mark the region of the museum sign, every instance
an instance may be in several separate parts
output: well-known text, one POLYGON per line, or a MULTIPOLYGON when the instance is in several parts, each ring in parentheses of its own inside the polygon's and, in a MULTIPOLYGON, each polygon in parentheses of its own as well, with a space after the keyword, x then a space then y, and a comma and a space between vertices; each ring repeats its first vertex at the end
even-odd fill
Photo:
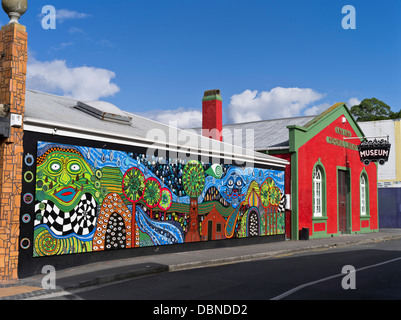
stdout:
POLYGON ((380 165, 384 165, 388 160, 390 152, 391 144, 387 141, 383 139, 381 140, 376 140, 371 141, 365 141, 361 143, 358 147, 358 149, 361 161, 366 165, 368 165, 372 162, 379 162, 380 165))

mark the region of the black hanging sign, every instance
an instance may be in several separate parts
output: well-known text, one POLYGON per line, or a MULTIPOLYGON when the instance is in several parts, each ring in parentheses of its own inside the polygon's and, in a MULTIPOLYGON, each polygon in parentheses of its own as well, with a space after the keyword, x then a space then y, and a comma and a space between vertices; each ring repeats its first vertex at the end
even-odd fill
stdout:
POLYGON ((383 139, 381 140, 376 140, 371 141, 365 141, 361 143, 358 147, 358 149, 361 161, 366 165, 368 165, 372 162, 379 162, 380 165, 384 165, 388 160, 390 152, 391 144, 387 141, 383 139))

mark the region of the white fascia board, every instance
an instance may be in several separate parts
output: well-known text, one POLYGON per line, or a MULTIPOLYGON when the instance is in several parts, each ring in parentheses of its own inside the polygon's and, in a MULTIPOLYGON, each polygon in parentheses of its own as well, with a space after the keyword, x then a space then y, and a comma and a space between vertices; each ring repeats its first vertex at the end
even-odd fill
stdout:
MULTIPOLYGON (((290 163, 283 159, 277 158, 271 159, 267 159, 257 156, 256 152, 237 147, 229 144, 219 143, 223 146, 223 150, 217 149, 209 149, 209 150, 197 148, 197 151, 187 150, 192 147, 169 143, 159 143, 155 141, 140 137, 128 136, 122 136, 118 134, 75 126, 33 118, 24 118, 24 131, 43 133, 51 135, 69 137, 104 142, 140 147, 167 150, 183 154, 187 153, 198 156, 210 157, 226 159, 232 161, 243 162, 280 167, 284 168, 290 163), (244 151, 244 154, 226 151, 231 149, 232 150, 244 151)), ((212 140, 210 144, 214 144, 212 140)))

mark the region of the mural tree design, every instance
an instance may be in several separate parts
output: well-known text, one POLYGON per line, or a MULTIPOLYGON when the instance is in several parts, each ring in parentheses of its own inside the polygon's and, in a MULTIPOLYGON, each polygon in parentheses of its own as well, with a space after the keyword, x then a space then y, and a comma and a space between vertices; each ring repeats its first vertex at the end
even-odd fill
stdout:
POLYGON ((161 199, 161 188, 160 184, 156 179, 152 178, 148 178, 145 182, 145 188, 143 196, 143 199, 146 205, 151 209, 150 218, 154 219, 153 218, 153 208, 157 207, 158 206, 161 199))
POLYGON ((269 199, 270 204, 274 206, 278 206, 280 203, 281 197, 281 193, 279 188, 277 187, 274 187, 270 188, 268 197, 269 199))
POLYGON ((143 173, 137 168, 130 168, 125 174, 122 181, 122 190, 124 195, 132 204, 131 232, 131 243, 133 244, 133 248, 139 246, 139 231, 138 227, 136 223, 136 204, 143 196, 144 188, 145 184, 144 181, 145 179, 143 173))
POLYGON ((169 210, 171 208, 172 204, 172 194, 170 190, 166 188, 163 188, 161 192, 161 198, 158 206, 165 214, 166 215, 167 210, 169 210))
POLYGON ((205 184, 205 175, 204 170, 200 162, 194 160, 190 160, 187 164, 184 169, 183 174, 183 182, 184 190, 190 198, 189 226, 189 229, 185 237, 185 242, 193 242, 200 241, 199 227, 198 220, 198 198, 201 194, 204 188, 205 184))
MULTIPOLYGON (((261 186, 261 200, 262 204, 265 209, 266 217, 266 222, 267 220, 267 213, 269 213, 269 234, 276 232, 277 234, 278 207, 280 203, 281 199, 281 191, 276 185, 272 178, 268 178, 261 186)), ((266 224, 266 235, 267 233, 267 223, 266 224)))
POLYGON ((268 222, 267 224, 268 218, 267 213, 267 209, 270 203, 269 200, 269 191, 270 187, 266 180, 262 185, 260 189, 260 193, 261 203, 264 209, 265 213, 265 234, 269 233, 268 232, 268 226, 267 228, 268 222))
POLYGON ((277 233, 278 221, 278 207, 280 203, 281 197, 281 192, 279 188, 275 186, 269 189, 269 200, 270 204, 274 207, 273 211, 275 215, 274 216, 274 232, 277 233))
POLYGON ((264 208, 268 207, 269 203, 269 187, 266 181, 262 184, 262 185, 260 189, 261 202, 264 208))

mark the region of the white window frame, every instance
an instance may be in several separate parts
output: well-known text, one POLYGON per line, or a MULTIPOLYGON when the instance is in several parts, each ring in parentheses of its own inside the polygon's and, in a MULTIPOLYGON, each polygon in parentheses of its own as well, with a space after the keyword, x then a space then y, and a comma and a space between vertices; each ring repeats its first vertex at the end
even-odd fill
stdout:
POLYGON ((320 166, 316 166, 313 173, 313 216, 316 217, 323 217, 323 178, 322 170, 318 167, 320 166))
POLYGON ((367 214, 367 197, 366 178, 364 174, 362 174, 360 180, 360 215, 362 216, 366 216, 367 214))

